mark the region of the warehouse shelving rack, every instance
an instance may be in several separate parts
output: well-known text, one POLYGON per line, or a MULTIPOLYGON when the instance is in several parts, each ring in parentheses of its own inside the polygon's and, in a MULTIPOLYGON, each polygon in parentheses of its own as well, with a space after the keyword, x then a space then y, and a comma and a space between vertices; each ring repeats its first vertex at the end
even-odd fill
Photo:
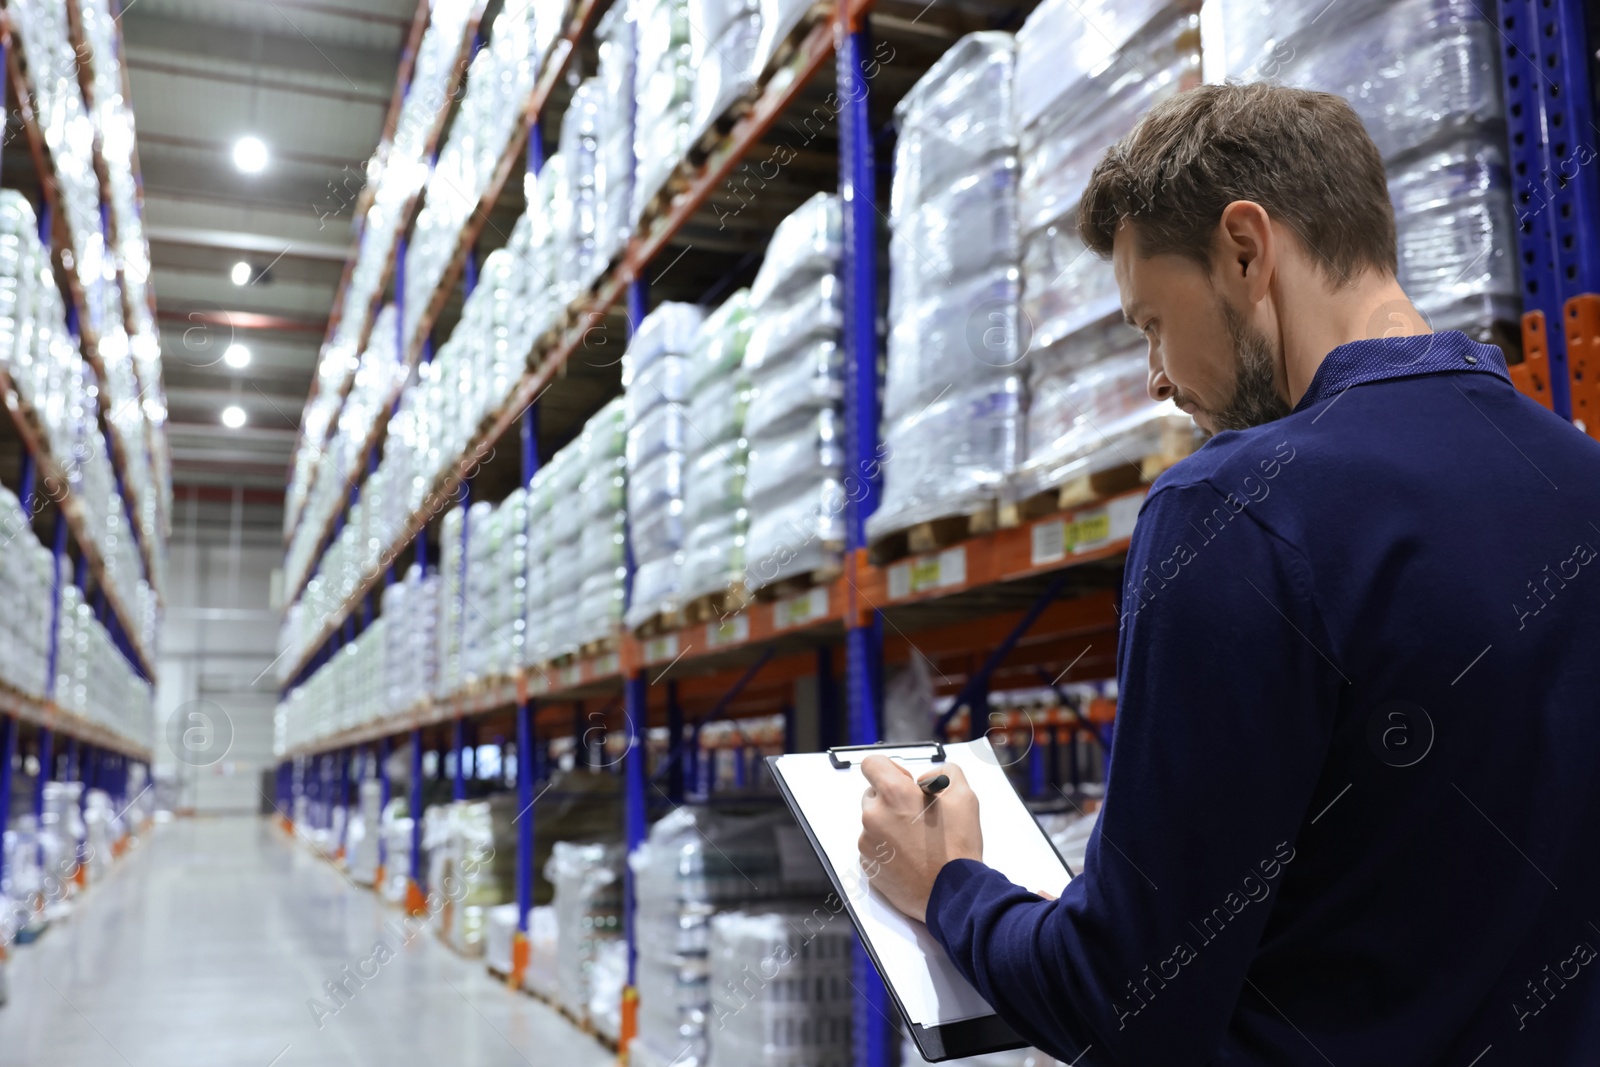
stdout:
MULTIPOLYGON (((93 113, 97 105, 95 86, 95 54, 84 33, 80 6, 68 3, 69 30, 78 64, 78 79, 86 102, 93 113)), ((103 205, 109 205, 111 197, 110 164, 105 160, 103 131, 96 129, 94 159, 103 205)), ((157 546, 149 542, 129 516, 144 562, 146 573, 160 603, 164 593, 155 579, 159 572, 155 558, 157 546)), ((163 383, 158 376, 146 381, 146 370, 133 360, 140 402, 146 397, 165 408, 163 383)), ((110 400, 102 392, 102 403, 111 433, 115 469, 127 470, 126 444, 111 420, 110 400)), ((117 257, 117 281, 124 303, 124 319, 129 328, 136 322, 136 315, 126 281, 126 264, 117 257)), ((143 179, 136 143, 131 146, 132 175, 135 187, 135 211, 143 219, 143 179)), ((132 97, 127 66, 121 54, 122 39, 119 25, 114 41, 121 78, 121 96, 130 109, 132 97)), ((157 526, 161 536, 170 536, 170 503, 155 485, 157 526)), ((121 238, 116 211, 101 210, 108 248, 121 248, 121 238)), ((143 417, 144 444, 153 466, 160 461, 155 429, 150 419, 143 417)), ((146 278, 144 287, 147 312, 152 323, 156 316, 155 291, 146 278)), ((118 486, 133 513, 136 497, 125 480, 118 486)))
MULTIPOLYGON (((83 501, 71 487, 67 466, 72 458, 53 455, 40 429, 42 423, 4 369, 0 369, 0 391, 19 449, 19 496, 37 531, 49 530, 53 554, 54 603, 49 618, 47 689, 54 685, 62 589, 67 582, 77 583, 116 647, 140 677, 154 684, 154 650, 142 645, 125 593, 106 581, 105 563, 89 531, 83 501)), ((7 825, 11 812, 13 765, 24 748, 38 763, 34 786, 35 814, 42 810, 44 784, 58 777, 107 790, 119 810, 130 799, 126 796, 129 766, 142 764, 148 777, 152 749, 94 721, 59 707, 52 693, 24 694, 0 685, 0 829, 7 825)), ((61 249, 66 226, 57 209, 53 163, 32 107, 31 72, 7 10, 0 10, 0 106, 18 101, 17 113, 40 187, 41 236, 47 247, 61 249)), ((95 337, 86 330, 86 301, 75 274, 57 253, 54 260, 69 310, 69 324, 78 336, 82 356, 101 384, 107 379, 95 337)), ((125 505, 130 505, 125 446, 114 427, 104 386, 97 390, 99 425, 125 505)), ((146 580, 154 586, 154 557, 160 546, 149 544, 130 510, 125 515, 146 580)), ((95 144, 103 218, 109 215, 104 165, 95 144)), ((141 383, 140 396, 160 393, 160 381, 141 383)), ((145 418, 146 448, 154 430, 145 418)))
MULTIPOLYGON (((868 75, 874 19, 899 45, 925 33, 939 42, 939 8, 899 11, 891 0, 842 0, 804 34, 790 62, 792 81, 773 81, 587 298, 580 301, 553 342, 537 346, 521 384, 429 496, 432 501, 467 502, 475 473, 514 426, 523 434, 518 485, 527 485, 538 466, 539 417, 546 392, 622 304, 632 325, 648 305, 647 269, 683 234, 831 55, 836 60, 837 186, 845 207, 847 468, 866 488, 849 500, 843 574, 804 592, 644 639, 620 632, 615 647, 472 684, 465 691, 288 751, 278 777, 281 809, 308 790, 322 807, 348 802, 348 767, 358 751, 387 753, 392 738, 409 739, 412 758, 410 811, 421 816, 424 750, 454 751, 454 796, 465 797, 463 752, 482 735, 517 744, 517 904, 524 926, 533 897, 534 806, 552 738, 573 737, 578 766, 588 765, 581 739, 598 722, 620 757, 628 848, 644 840, 650 808, 702 798, 715 748, 702 749, 700 727, 715 720, 783 714, 786 750, 795 748, 795 683, 815 679, 815 741, 869 743, 880 739, 885 669, 921 656, 933 665, 936 692, 950 700, 939 724, 953 736, 1029 732, 1028 786, 1037 795, 1066 779, 1061 752, 1090 736, 1108 751, 1114 731, 1114 701, 1072 706, 1060 686, 1114 675, 1121 565, 1145 490, 1139 489, 880 565, 869 558, 863 525, 877 503, 880 214, 886 190, 875 113, 883 86, 868 75), (981 713, 991 691, 1042 688, 1060 696, 1061 711, 1038 717, 981 713), (339 792, 331 788, 329 755, 341 766, 339 792), (842 649, 845 675, 842 691, 834 670, 842 649)), ((1600 26, 1585 25, 1581 0, 1500 0, 1499 13, 1525 287, 1524 361, 1512 369, 1518 387, 1600 436, 1600 243, 1600 194, 1589 60, 1600 26)), ((324 622, 319 640, 285 673, 292 689, 354 635, 355 610, 392 577, 403 552, 426 566, 429 514, 413 516, 403 544, 324 622)), ((857 954, 856 1059, 864 1067, 894 1061, 885 993, 864 956, 857 954)), ((412 844, 410 908, 422 909, 420 817, 412 844)), ((635 1033, 635 972, 631 949, 622 1041, 635 1033)), ((543 159, 537 112, 530 117, 529 167, 543 159)), ((633 946, 632 873, 627 872, 625 935, 633 946)), ((453 269, 430 305, 430 326, 455 280, 453 269)), ((513 983, 527 964, 527 941, 518 934, 513 983)), ((361 764, 381 778, 388 797, 387 765, 382 759, 361 764)), ((746 768, 743 739, 734 747, 738 767, 746 768)), ((965 10, 959 28, 978 28, 965 10)))

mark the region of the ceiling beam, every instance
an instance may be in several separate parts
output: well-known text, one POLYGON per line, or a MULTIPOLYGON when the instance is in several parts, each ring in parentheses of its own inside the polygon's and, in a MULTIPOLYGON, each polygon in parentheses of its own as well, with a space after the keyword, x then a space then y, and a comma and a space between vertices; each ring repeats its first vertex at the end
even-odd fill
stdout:
MULTIPOLYGON (((409 28, 413 18, 350 8, 312 0, 270 0, 274 7, 376 24, 390 25, 400 28, 409 28)), ((224 0, 232 3, 254 6, 261 0, 224 0)))
MULTIPOLYGON (((234 146, 228 142, 152 132, 139 134, 139 145, 156 145, 196 151, 220 158, 230 158, 234 146)), ((274 146, 271 159, 322 167, 337 168, 349 167, 364 171, 367 160, 363 158, 337 157, 293 151, 274 146)))
POLYGON ((382 94, 288 80, 245 75, 225 71, 175 65, 149 59, 133 58, 127 64, 130 69, 173 77, 244 86, 253 89, 263 89, 335 100, 346 103, 375 106, 387 109, 390 100, 382 94))
POLYGON ((238 311, 183 310, 167 308, 157 310, 157 320, 221 326, 237 329, 311 333, 323 336, 327 330, 327 318, 317 320, 295 319, 277 315, 238 311))
MULTIPOLYGON (((387 94, 391 90, 396 61, 395 49, 316 43, 299 32, 289 20, 281 20, 281 29, 233 27, 157 13, 133 4, 121 18, 127 61, 152 54, 167 57, 204 57, 208 62, 245 68, 265 69, 317 78, 358 91, 387 94)), ((135 85, 135 100, 140 97, 135 85)))
POLYGON ((280 239, 260 234, 182 226, 146 226, 144 230, 149 243, 223 249, 242 252, 284 256, 290 258, 314 259, 343 263, 353 251, 353 245, 325 242, 293 241, 286 243, 280 239))

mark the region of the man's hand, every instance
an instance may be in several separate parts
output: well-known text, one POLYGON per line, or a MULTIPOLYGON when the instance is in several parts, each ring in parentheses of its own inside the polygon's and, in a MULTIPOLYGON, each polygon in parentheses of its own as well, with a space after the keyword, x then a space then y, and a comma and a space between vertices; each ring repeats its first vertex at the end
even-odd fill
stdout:
POLYGON ((927 905, 936 877, 947 862, 957 859, 982 860, 982 839, 977 799, 959 766, 946 763, 928 775, 949 775, 950 785, 934 796, 927 796, 907 769, 883 755, 871 755, 860 764, 870 786, 863 797, 863 830, 859 842, 863 869, 874 886, 900 911, 920 921, 925 921, 927 905))

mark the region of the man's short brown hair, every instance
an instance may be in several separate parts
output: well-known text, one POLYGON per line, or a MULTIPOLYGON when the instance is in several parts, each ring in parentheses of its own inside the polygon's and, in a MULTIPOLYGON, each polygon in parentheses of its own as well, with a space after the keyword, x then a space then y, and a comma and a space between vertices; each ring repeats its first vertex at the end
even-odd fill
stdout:
POLYGON ((1200 86, 1172 97, 1153 108, 1126 137, 1111 147, 1093 171, 1080 207, 1079 232, 1085 243, 1100 256, 1110 257, 1116 230, 1124 220, 1134 222, 1141 255, 1176 253, 1210 268, 1213 243, 1224 207, 1240 199, 1260 204, 1272 218, 1289 226, 1323 267, 1336 288, 1370 268, 1394 275, 1397 263, 1395 223, 1382 158, 1356 113, 1343 98, 1329 94, 1258 83, 1200 86))

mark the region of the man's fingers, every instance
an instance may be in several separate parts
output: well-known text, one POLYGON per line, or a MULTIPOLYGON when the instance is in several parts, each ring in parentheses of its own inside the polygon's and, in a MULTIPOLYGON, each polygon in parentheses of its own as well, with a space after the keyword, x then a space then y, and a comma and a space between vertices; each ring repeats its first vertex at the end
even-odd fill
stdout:
POLYGON ((906 784, 914 784, 911 774, 901 765, 883 755, 873 754, 863 760, 860 765, 863 774, 869 784, 868 796, 887 791, 891 791, 906 784))
POLYGON ((950 777, 950 788, 971 789, 962 768, 959 764, 951 762, 940 765, 939 771, 946 774, 950 777))

